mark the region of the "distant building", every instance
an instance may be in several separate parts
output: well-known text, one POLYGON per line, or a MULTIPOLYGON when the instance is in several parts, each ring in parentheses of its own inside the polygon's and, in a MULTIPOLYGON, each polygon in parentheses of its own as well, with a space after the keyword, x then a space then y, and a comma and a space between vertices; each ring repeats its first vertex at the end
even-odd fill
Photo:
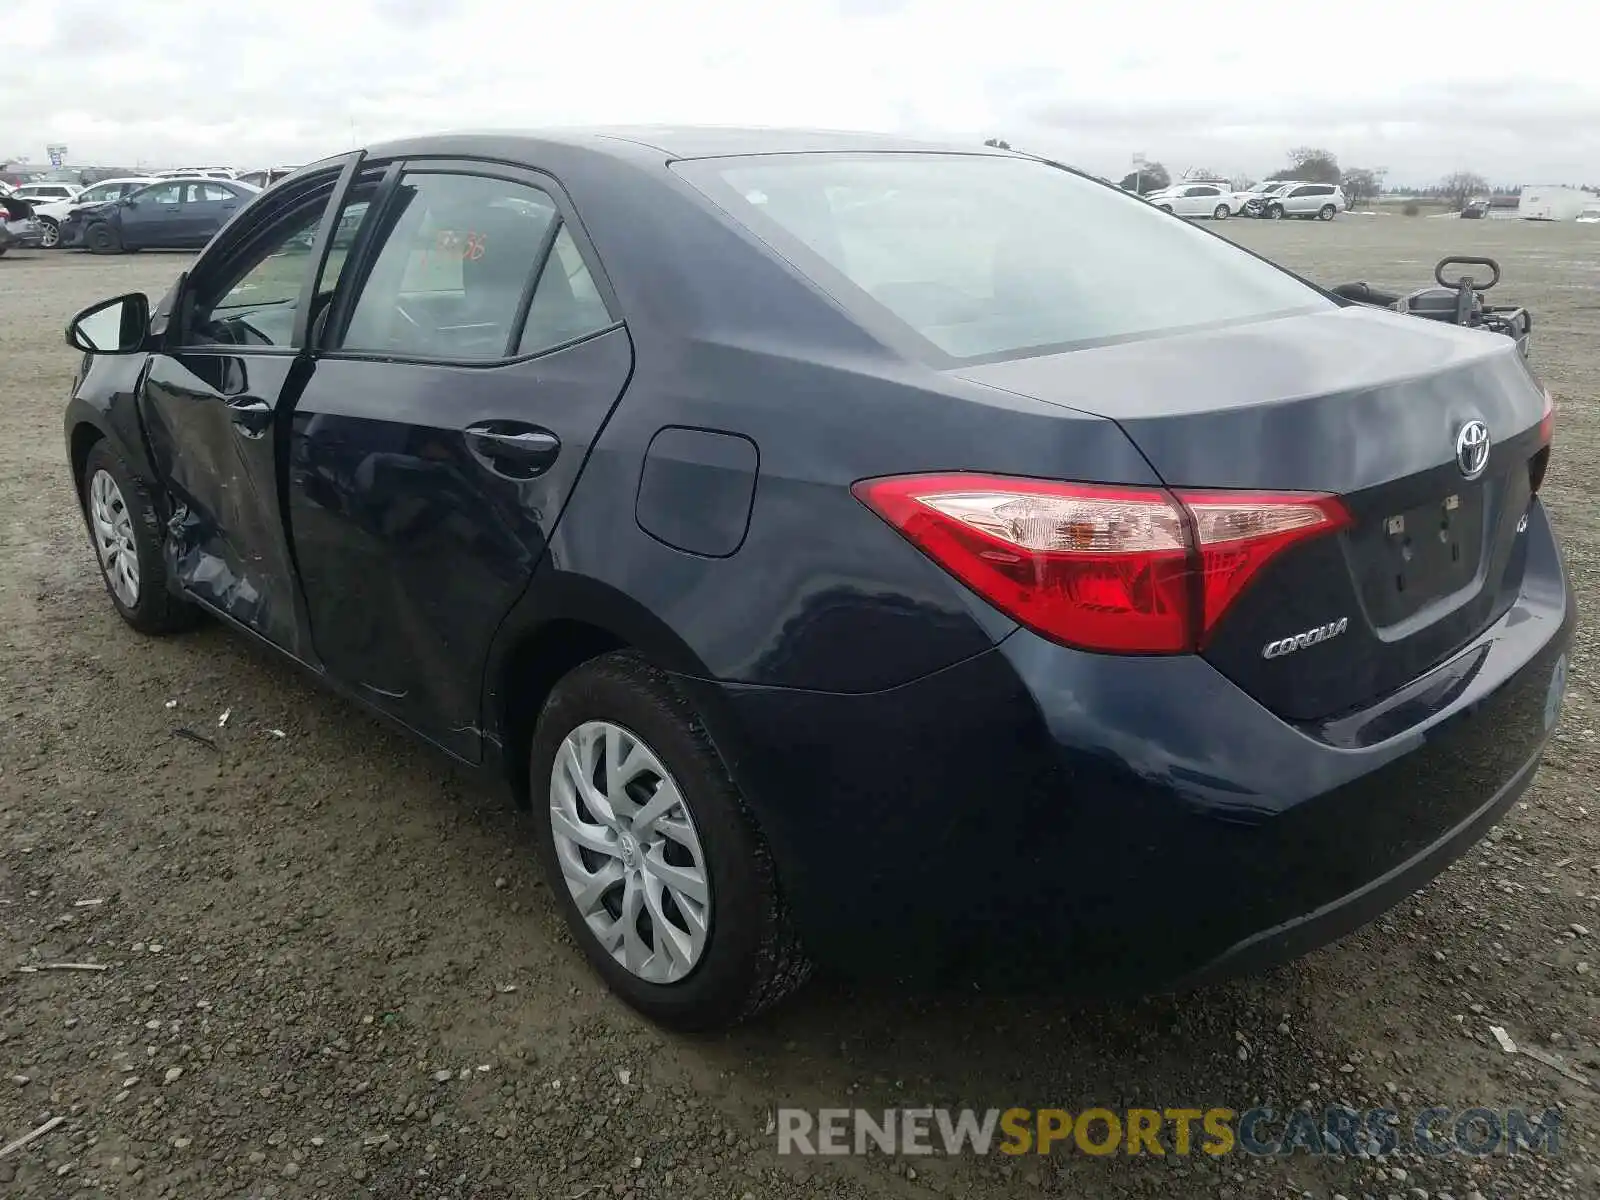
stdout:
POLYGON ((1561 185, 1524 185, 1521 192, 1517 214, 1522 220, 1567 221, 1576 219, 1588 207, 1600 202, 1600 193, 1580 188, 1561 185))

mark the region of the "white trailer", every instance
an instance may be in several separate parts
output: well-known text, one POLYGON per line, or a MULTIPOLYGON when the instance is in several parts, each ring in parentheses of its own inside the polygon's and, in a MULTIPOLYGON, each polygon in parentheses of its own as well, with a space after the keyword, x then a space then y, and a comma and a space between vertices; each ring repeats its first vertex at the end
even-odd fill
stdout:
POLYGON ((1600 203, 1600 194, 1580 188, 1561 185, 1524 185, 1521 191, 1517 214, 1523 220, 1570 221, 1580 216, 1586 208, 1600 203))

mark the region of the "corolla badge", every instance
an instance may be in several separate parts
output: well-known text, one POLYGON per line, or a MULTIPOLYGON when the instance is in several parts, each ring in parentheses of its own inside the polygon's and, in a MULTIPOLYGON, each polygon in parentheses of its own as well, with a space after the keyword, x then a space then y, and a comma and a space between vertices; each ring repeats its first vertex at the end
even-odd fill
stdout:
POLYGON ((1281 657, 1329 640, 1342 634, 1347 630, 1349 622, 1346 616, 1339 619, 1290 636, 1267 643, 1262 649, 1262 657, 1268 659, 1281 657))
POLYGON ((1487 426, 1483 421, 1474 419, 1464 424, 1458 433, 1455 446, 1457 464, 1463 476, 1469 480, 1480 476, 1489 462, 1490 440, 1487 426))

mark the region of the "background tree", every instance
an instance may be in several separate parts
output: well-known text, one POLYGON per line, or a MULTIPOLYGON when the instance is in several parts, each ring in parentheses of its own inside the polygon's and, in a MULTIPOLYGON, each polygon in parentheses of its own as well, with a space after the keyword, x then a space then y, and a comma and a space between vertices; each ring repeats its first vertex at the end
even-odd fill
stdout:
POLYGON ((1171 180, 1167 170, 1160 162, 1149 162, 1137 171, 1130 172, 1121 179, 1119 186, 1126 190, 1133 190, 1136 186, 1141 195, 1170 186, 1171 180))
POLYGON ((997 138, 990 138, 985 140, 984 145, 1010 151, 1012 148, 1007 141, 997 138))
POLYGON ((1487 193, 1490 189, 1487 180, 1481 175, 1468 171, 1458 171, 1446 177, 1440 182, 1441 194, 1447 198, 1455 211, 1462 211, 1474 196, 1487 193))
POLYGON ((1289 151, 1289 165, 1269 175, 1269 179, 1289 179, 1307 182, 1338 184, 1341 178, 1341 173, 1336 156, 1331 152, 1317 147, 1298 147, 1289 151))
POLYGON ((1381 192, 1386 172, 1386 168, 1348 168, 1343 171, 1342 186, 1351 207, 1368 203, 1374 200, 1381 192))

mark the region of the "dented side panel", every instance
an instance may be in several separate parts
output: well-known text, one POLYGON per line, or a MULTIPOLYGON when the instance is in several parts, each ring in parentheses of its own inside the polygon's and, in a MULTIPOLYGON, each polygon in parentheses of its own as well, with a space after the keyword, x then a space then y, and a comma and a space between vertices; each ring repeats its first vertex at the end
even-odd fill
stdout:
POLYGON ((169 575, 188 591, 304 661, 315 662, 285 532, 277 480, 277 421, 308 365, 288 355, 154 354, 141 396, 141 413, 153 462, 173 502, 165 553, 169 575))

